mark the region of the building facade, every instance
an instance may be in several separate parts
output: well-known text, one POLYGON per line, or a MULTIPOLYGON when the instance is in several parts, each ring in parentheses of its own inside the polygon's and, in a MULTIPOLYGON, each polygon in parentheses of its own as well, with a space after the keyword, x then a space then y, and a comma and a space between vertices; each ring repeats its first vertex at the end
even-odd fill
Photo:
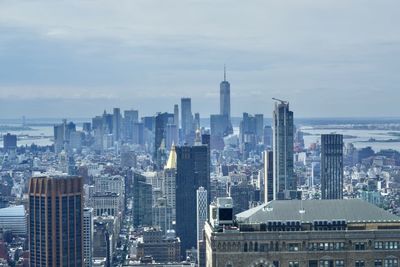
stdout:
POLYGON ((349 200, 308 200, 304 201, 294 200, 274 201, 246 211, 236 216, 237 221, 233 223, 216 223, 211 221, 205 226, 207 266, 212 267, 216 266, 235 267, 269 266, 280 267, 343 267, 347 266, 362 267, 379 267, 387 266, 397 267, 400 255, 400 218, 361 200, 353 199, 349 200))
POLYGON ((322 134, 321 138, 321 191, 322 199, 343 199, 343 135, 337 134, 322 134))
POLYGON ((274 190, 274 199, 289 199, 294 198, 293 193, 296 189, 296 180, 294 176, 294 162, 293 153, 294 135, 293 112, 289 110, 289 102, 282 101, 279 103, 275 103, 275 108, 273 114, 273 150, 274 160, 273 168, 274 190))
POLYGON ((72 266, 79 267, 83 265, 83 196, 82 188, 83 180, 81 177, 57 176, 52 177, 34 177, 30 179, 29 186, 29 223, 30 267, 41 266, 72 266))

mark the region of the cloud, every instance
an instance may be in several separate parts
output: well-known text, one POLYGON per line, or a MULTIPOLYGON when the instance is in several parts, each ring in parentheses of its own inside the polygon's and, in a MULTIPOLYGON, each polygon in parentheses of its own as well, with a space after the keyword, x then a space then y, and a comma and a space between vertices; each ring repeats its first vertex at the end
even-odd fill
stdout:
MULTIPOLYGON (((152 107, 144 107, 150 114, 177 103, 182 95, 193 97, 194 108, 205 114, 218 110, 218 94, 224 62, 228 67, 228 78, 231 83, 233 114, 240 114, 244 111, 269 114, 272 107, 271 96, 288 98, 301 116, 335 116, 339 114, 366 115, 400 115, 399 111, 390 108, 393 99, 399 97, 397 85, 400 81, 397 71, 400 66, 400 36, 398 32, 400 2, 392 0, 366 3, 360 0, 344 1, 313 1, 309 0, 265 1, 192 0, 184 1, 173 0, 85 1, 6 1, 0 2, 0 102, 15 98, 22 99, 0 116, 9 117, 18 116, 20 108, 36 110, 42 108, 38 101, 82 101, 82 108, 76 110, 91 115, 96 107, 99 113, 104 107, 89 106, 86 111, 83 102, 96 99, 98 105, 107 105, 107 98, 124 105, 126 98, 139 107, 147 103, 152 107), (379 105, 373 111, 370 107, 379 95, 379 105), (318 104, 323 99, 329 100, 329 105, 318 104)), ((66 106, 64 113, 71 112, 66 106)))

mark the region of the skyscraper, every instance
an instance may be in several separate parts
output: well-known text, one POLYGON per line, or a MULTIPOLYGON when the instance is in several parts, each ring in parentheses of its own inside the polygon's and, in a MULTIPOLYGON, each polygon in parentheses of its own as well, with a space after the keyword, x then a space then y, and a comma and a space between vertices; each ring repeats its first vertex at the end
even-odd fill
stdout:
POLYGON ((83 240, 82 236, 83 232, 83 193, 82 191, 83 181, 81 177, 56 176, 52 177, 34 177, 29 180, 29 209, 30 267, 57 266, 72 266, 79 267, 83 265, 83 240))
POLYGON ((120 140, 121 124, 121 117, 120 110, 119 108, 115 108, 113 109, 112 122, 112 132, 114 140, 114 141, 118 141, 120 140))
POLYGON ((93 240, 93 209, 91 208, 84 208, 83 215, 83 251, 84 267, 91 267, 92 265, 93 240))
POLYGON ((321 137, 321 187, 322 199, 343 199, 343 135, 337 134, 322 134, 321 137))
POLYGON ((264 161, 264 199, 265 203, 272 201, 274 196, 273 192, 273 151, 271 150, 265 150, 263 155, 264 161))
POLYGON ((207 190, 204 189, 204 187, 199 187, 196 191, 196 202, 197 232, 197 242, 204 239, 203 238, 203 234, 204 224, 207 219, 207 212, 208 208, 207 201, 207 190))
POLYGON ((182 123, 182 137, 183 141, 189 144, 193 144, 193 140, 191 140, 190 136, 192 136, 194 132, 193 125, 193 115, 191 109, 191 98, 182 98, 181 101, 181 115, 182 123))
POLYGON ((179 108, 178 104, 175 104, 174 107, 174 123, 176 126, 177 135, 178 141, 176 144, 179 144, 179 138, 180 140, 179 131, 180 127, 179 112, 179 108))
POLYGON ((295 198, 294 194, 296 189, 296 181, 294 175, 293 145, 294 139, 293 112, 289 110, 289 102, 279 100, 281 103, 275 103, 275 109, 273 112, 273 160, 274 161, 273 168, 274 190, 274 199, 286 199, 295 198))
POLYGON ((146 177, 138 173, 134 172, 133 175, 133 207, 132 211, 133 211, 133 227, 144 226, 152 226, 152 185, 146 182, 146 177))
POLYGON ((230 122, 231 120, 231 115, 230 96, 230 84, 226 79, 226 69, 224 65, 224 79, 220 84, 220 115, 227 115, 229 120, 230 122))
POLYGON ((183 254, 186 250, 196 246, 197 237, 196 214, 196 190, 202 186, 206 190, 208 190, 210 182, 210 164, 209 145, 196 145, 194 146, 182 146, 176 147, 177 166, 176 185, 176 230, 178 235, 181 239, 182 249, 183 254))
POLYGON ((163 149, 165 150, 166 141, 167 133, 166 129, 168 124, 173 124, 174 116, 174 114, 166 113, 160 113, 156 115, 155 124, 155 135, 154 156, 154 160, 157 166, 157 168, 161 168, 163 166, 164 162, 166 159, 166 155, 162 155, 163 151, 163 149), (164 147, 161 147, 162 143, 164 147))
POLYGON ((7 134, 3 136, 3 148, 6 150, 12 150, 17 148, 17 136, 9 133, 7 133, 7 134))

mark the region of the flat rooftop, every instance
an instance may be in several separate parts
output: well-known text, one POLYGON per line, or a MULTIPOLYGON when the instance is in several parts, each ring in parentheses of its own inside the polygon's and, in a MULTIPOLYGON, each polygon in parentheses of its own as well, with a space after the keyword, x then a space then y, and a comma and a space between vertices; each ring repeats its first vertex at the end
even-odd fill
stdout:
POLYGON ((240 222, 245 223, 265 223, 269 221, 298 221, 305 222, 322 221, 345 220, 349 223, 350 222, 400 222, 400 217, 390 213, 374 205, 359 199, 340 199, 336 200, 274 200, 243 212, 236 215, 236 219, 240 222))

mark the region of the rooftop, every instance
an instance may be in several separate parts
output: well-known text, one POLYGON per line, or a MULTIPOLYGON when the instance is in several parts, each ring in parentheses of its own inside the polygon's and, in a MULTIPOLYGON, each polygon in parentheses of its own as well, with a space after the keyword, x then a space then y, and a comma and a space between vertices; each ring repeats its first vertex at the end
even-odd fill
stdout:
POLYGON ((245 223, 264 223, 270 221, 296 221, 307 222, 320 221, 345 220, 348 222, 380 222, 395 221, 400 222, 400 217, 392 214, 378 207, 359 199, 340 199, 336 200, 275 200, 240 213, 236 215, 237 221, 245 223))

